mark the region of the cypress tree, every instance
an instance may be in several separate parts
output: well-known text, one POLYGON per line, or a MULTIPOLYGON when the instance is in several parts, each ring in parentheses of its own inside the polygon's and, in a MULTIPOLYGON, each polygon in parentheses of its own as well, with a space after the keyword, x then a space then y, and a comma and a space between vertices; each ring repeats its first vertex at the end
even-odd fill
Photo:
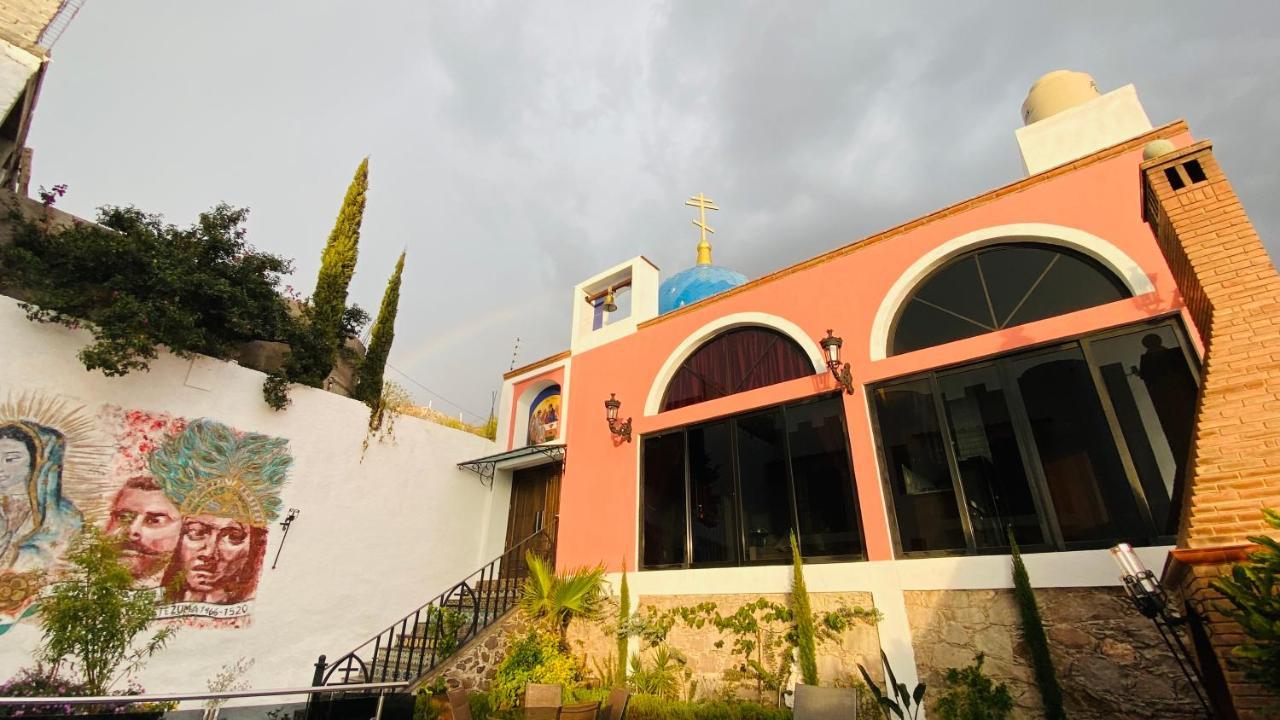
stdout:
POLYGON ((338 351, 343 341, 342 330, 349 285, 357 262, 359 235, 366 202, 368 179, 368 157, 361 161, 349 186, 341 208, 322 254, 321 264, 312 301, 309 321, 316 346, 310 350, 317 354, 301 381, 318 386, 331 371, 336 361, 338 351))
POLYGON ((1032 587, 1012 530, 1009 527, 1008 534, 1012 555, 1012 571, 1015 601, 1019 610, 1022 634, 1030 653, 1036 682, 1042 698, 1046 720, 1065 720, 1067 716, 1062 705, 1061 691, 1049 649, 1047 639, 1032 587))
POLYGON ((616 680, 618 686, 623 687, 626 683, 626 674, 629 657, 629 650, 628 646, 629 636, 628 625, 631 613, 630 598, 626 569, 624 561, 623 571, 620 588, 619 613, 618 617, 619 625, 617 637, 616 680))
POLYGON ((394 325, 397 313, 402 273, 406 254, 402 252, 386 287, 377 318, 372 328, 370 343, 365 357, 357 370, 354 397, 364 402, 376 411, 381 403, 384 373, 390 349, 394 339, 394 325))
POLYGON ((816 659, 816 634, 813 615, 803 573, 802 562, 796 535, 792 531, 790 539, 793 561, 793 578, 791 604, 802 683, 816 687, 819 683, 816 659))

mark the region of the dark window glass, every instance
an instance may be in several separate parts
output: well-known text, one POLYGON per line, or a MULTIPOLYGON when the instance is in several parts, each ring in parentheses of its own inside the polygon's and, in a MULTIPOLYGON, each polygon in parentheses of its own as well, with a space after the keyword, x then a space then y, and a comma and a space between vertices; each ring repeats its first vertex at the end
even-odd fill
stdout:
POLYGON ((1011 420, 1001 381, 994 365, 939 377, 939 383, 952 444, 969 514, 975 542, 978 547, 1003 547, 1008 545, 1006 527, 1013 526, 1018 543, 1027 545, 1042 544, 1045 540, 1011 420))
POLYGON ((1065 542, 1090 541, 1124 538, 1144 538, 1150 533, 1140 515, 1088 368, 1079 348, 1070 348, 1015 361, 1013 367, 1059 525, 1065 542))
POLYGON ((736 500, 734 494, 733 461, 728 421, 688 429, 688 442, 694 563, 720 563, 736 561, 739 542, 735 516, 736 500))
POLYGON ((1176 533, 1177 509, 1170 499, 1179 496, 1190 448, 1198 386, 1172 327, 1165 326, 1140 330, 1136 332, 1091 343, 1090 348, 1105 384, 1159 532, 1169 534, 1176 533))
POLYGON ((989 247, 954 258, 924 281, 904 305, 895 324, 892 347, 895 355, 1099 305, 1130 297, 1122 281, 1099 263, 1079 253, 1052 246, 1023 243, 989 247))
POLYGON ((803 349, 787 336, 772 330, 756 327, 747 327, 724 332, 697 349, 677 370, 665 391, 661 412, 814 374, 813 366, 803 349))
POLYGON ((644 561, 648 567, 685 563, 686 529, 686 494, 683 432, 644 438, 643 457, 644 474, 643 493, 643 533, 644 561))
POLYGON ((849 467, 847 438, 842 419, 842 400, 838 397, 818 402, 788 407, 786 413, 788 439, 798 516, 800 549, 804 556, 829 556, 858 554, 862 551, 858 526, 858 513, 852 474, 849 467))
POLYGON ((907 552, 961 548, 967 547, 961 522, 930 382, 923 379, 901 383, 876 390, 875 399, 885 463, 892 494, 902 549, 907 552))
POLYGON ((745 561, 752 562, 790 558, 789 534, 792 528, 792 503, 788 479, 781 410, 771 411, 738 419, 736 438, 744 533, 746 542, 745 561))

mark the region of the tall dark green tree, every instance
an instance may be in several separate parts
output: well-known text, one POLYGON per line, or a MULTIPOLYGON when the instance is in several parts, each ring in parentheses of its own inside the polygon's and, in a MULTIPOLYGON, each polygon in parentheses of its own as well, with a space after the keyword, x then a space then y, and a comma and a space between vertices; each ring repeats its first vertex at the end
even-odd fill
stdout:
POLYGON ((624 687, 626 683, 629 654, 629 633, 627 629, 630 623, 631 609, 630 595, 625 562, 624 560, 620 589, 618 620, 619 626, 616 641, 616 682, 619 687, 624 687))
POLYGON ((368 157, 361 161, 349 186, 341 208, 322 254, 320 269, 308 313, 309 337, 299 339, 302 346, 293 348, 296 360, 289 374, 291 380, 313 386, 320 386, 336 364, 338 352, 345 338, 348 287, 356 267, 360 231, 365 207, 368 182, 368 157))
POLYGON ((793 576, 791 605, 797 650, 802 682, 807 685, 817 686, 819 681, 816 657, 816 633, 813 613, 803 573, 803 566, 796 536, 793 531, 790 536, 790 541, 793 559, 793 576))
POLYGON ((384 371, 394 338, 394 326, 398 308, 401 279, 406 255, 402 251, 387 285, 377 317, 372 328, 370 343, 365 357, 357 370, 354 396, 369 405, 375 413, 381 410, 384 371))
POLYGON ((1012 555, 1012 577, 1014 584, 1014 596, 1020 616, 1022 634, 1031 657, 1035 680, 1041 694, 1046 720, 1066 720, 1066 714, 1062 704, 1061 690, 1051 656, 1045 631, 1030 581, 1011 527, 1008 534, 1012 555))

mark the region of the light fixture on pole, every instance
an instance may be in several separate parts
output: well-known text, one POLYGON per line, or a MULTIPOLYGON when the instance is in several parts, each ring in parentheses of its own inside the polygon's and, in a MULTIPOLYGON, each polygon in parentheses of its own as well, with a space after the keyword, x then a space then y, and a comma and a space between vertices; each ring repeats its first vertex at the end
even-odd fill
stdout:
POLYGON ((632 420, 629 416, 624 422, 619 422, 618 418, 621 402, 616 399, 614 393, 611 393, 609 399, 605 401, 608 427, 612 435, 629 443, 632 441, 631 433, 632 429, 632 420))
POLYGON ((289 508, 286 518, 279 523, 283 531, 280 544, 275 555, 271 569, 275 569, 284 544, 287 539, 288 532, 292 524, 297 518, 301 510, 294 508, 289 508))
POLYGON ((1170 605, 1169 598, 1152 571, 1148 569, 1129 543, 1121 543, 1110 549, 1113 558, 1122 571, 1121 579, 1131 601, 1139 613, 1151 620, 1180 667, 1205 712, 1205 716, 1211 720, 1217 717, 1203 691, 1204 681, 1196 661, 1178 633, 1177 628, 1187 623, 1187 618, 1170 605))
POLYGON ((854 394, 854 389, 851 376, 850 364, 846 362, 842 364, 840 360, 840 351, 843 342, 841 338, 832 334, 833 330, 827 329, 827 336, 819 342, 826 356, 826 363, 836 381, 842 386, 847 394, 854 394))

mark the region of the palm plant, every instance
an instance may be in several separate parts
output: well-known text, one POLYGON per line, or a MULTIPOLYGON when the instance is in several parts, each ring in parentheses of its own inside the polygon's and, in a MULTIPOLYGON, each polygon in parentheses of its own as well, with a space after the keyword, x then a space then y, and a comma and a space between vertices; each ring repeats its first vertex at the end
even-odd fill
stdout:
POLYGON ((543 622, 558 635, 562 648, 568 649, 567 632, 569 625, 574 618, 595 618, 599 613, 603 600, 604 566, 585 567, 556 574, 551 563, 530 552, 526 552, 526 561, 529 573, 525 581, 519 604, 520 609, 532 618, 543 622))

